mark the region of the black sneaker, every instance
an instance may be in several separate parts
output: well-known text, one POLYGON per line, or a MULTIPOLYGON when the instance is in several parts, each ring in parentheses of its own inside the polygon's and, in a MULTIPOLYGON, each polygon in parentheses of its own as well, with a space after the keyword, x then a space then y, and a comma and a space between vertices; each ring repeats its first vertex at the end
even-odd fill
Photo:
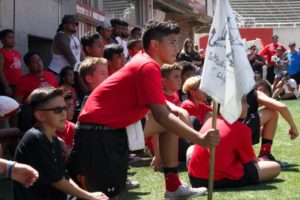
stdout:
POLYGON ((287 167, 289 165, 288 162, 287 162, 276 160, 274 156, 270 153, 268 154, 264 154, 266 155, 259 156, 259 158, 263 158, 268 160, 278 162, 279 163, 281 167, 287 167))

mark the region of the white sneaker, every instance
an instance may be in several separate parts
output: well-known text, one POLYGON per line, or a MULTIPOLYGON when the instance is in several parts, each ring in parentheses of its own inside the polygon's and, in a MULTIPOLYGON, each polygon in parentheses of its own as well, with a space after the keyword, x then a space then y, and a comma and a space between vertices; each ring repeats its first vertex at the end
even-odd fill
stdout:
POLYGON ((165 192, 164 196, 166 200, 170 200, 179 199, 186 197, 199 196, 207 194, 207 188, 203 187, 197 188, 193 188, 189 186, 188 185, 183 183, 182 185, 178 187, 178 189, 174 192, 165 191, 165 192))

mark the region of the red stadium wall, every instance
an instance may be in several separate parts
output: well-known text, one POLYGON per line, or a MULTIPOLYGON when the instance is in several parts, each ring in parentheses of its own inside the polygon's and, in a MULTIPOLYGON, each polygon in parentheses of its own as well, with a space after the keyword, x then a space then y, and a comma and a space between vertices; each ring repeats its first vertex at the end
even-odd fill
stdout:
MULTIPOLYGON (((247 41, 250 40, 254 40, 257 38, 261 38, 264 44, 265 45, 271 43, 271 37, 273 34, 273 29, 271 28, 242 28, 238 29, 240 30, 241 37, 246 39, 247 41)), ((202 34, 199 39, 199 47, 205 49, 206 49, 207 44, 208 40, 208 34, 202 34)))

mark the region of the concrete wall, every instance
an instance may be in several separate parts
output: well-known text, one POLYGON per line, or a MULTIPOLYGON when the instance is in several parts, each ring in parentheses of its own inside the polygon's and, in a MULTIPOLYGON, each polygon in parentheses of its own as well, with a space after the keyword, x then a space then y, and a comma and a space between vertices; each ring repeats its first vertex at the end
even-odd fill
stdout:
POLYGON ((295 41, 296 43, 296 47, 299 48, 300 46, 300 36, 299 38, 300 32, 300 27, 294 27, 296 28, 291 27, 293 28, 273 28, 273 34, 277 34, 279 37, 279 43, 283 44, 287 49, 288 47, 288 43, 291 41, 295 41))
MULTIPOLYGON (((41 54, 41 56, 45 62, 46 67, 48 63, 51 58, 51 41, 56 33, 56 31, 63 15, 66 14, 75 14, 75 0, 4 0, 0 0, 0 30, 8 28, 14 29, 16 38, 16 49, 20 52, 22 56, 29 50, 34 51, 41 54), (35 38, 34 40, 29 40, 29 36, 35 38), (33 44, 28 44, 33 41, 33 44)), ((26 71, 26 67, 22 68, 26 71)))
POLYGON ((59 4, 57 0, 32 0, 28 1, 20 0, 0 0, 0 13, 1 18, 0 25, 1 29, 8 28, 15 29, 16 41, 16 49, 20 51, 22 55, 28 50, 28 35, 36 36, 49 39, 53 38, 53 37, 58 26, 59 18, 58 20, 59 4), (15 7, 15 10, 13 8, 15 7), (15 6, 14 5, 15 1, 15 6))

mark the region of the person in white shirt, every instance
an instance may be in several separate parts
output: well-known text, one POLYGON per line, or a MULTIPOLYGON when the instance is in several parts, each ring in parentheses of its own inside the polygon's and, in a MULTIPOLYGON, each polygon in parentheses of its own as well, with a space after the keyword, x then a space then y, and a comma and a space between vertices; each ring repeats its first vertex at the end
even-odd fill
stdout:
POLYGON ((287 71, 284 71, 283 73, 283 77, 279 83, 278 84, 272 96, 272 98, 276 99, 278 98, 282 100, 291 99, 296 99, 299 97, 299 93, 298 91, 299 89, 297 84, 295 80, 291 78, 290 77, 287 71))

